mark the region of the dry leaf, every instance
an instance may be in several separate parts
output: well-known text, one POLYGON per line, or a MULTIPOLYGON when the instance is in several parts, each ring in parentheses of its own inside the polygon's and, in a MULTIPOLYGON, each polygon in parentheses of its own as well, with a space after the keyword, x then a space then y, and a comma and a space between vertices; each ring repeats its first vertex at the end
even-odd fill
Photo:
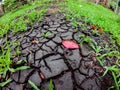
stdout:
POLYGON ((91 29, 96 30, 97 28, 97 26, 93 25, 92 24, 91 29))
POLYGON ((37 38, 36 38, 34 39, 33 39, 32 43, 34 44, 38 44, 39 42, 37 38))
POLYGON ((98 28, 98 30, 100 33, 104 33, 102 28, 98 28))

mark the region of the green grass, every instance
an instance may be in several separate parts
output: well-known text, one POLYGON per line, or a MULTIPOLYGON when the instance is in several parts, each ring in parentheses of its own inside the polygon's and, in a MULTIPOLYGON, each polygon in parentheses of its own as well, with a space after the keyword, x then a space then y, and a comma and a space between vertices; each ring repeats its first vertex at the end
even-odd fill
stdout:
MULTIPOLYGON (((120 31, 120 20, 119 16, 115 14, 111 11, 105 8, 100 5, 98 5, 88 2, 84 2, 81 0, 68 0, 67 2, 63 3, 56 3, 59 4, 61 6, 65 6, 63 5, 64 3, 67 7, 63 9, 66 14, 66 18, 73 21, 73 25, 77 26, 78 22, 77 24, 76 20, 81 20, 84 16, 86 24, 87 22, 91 23, 91 25, 95 25, 103 28, 104 32, 108 32, 112 33, 112 36, 116 39, 118 44, 120 45, 120 35, 119 37, 120 31)), ((27 24, 31 24, 31 26, 34 22, 38 22, 42 20, 44 14, 47 10, 47 6, 51 5, 48 3, 55 0, 35 0, 35 2, 33 2, 23 5, 20 2, 14 3, 14 0, 4 0, 8 2, 5 3, 6 9, 5 7, 6 13, 4 16, 0 17, 0 37, 3 37, 3 35, 7 34, 8 31, 11 31, 15 33, 15 32, 27 30, 27 24), (41 9, 38 11, 35 9, 39 7, 41 9)), ((120 85, 120 81, 119 76, 120 78, 119 70, 118 66, 120 66, 120 59, 117 60, 115 65, 107 67, 108 66, 104 66, 104 59, 102 59, 106 56, 113 57, 115 56, 120 57, 120 53, 118 50, 117 53, 111 51, 109 52, 99 56, 98 59, 98 60, 103 68, 105 69, 105 71, 103 75, 104 76, 109 72, 111 72, 115 83, 115 85, 109 88, 116 88, 116 90, 119 90, 120 85)), ((10 49, 8 46, 8 49, 4 55, 3 52, 0 56, 0 74, 4 76, 4 78, 7 72, 7 71, 16 72, 16 71, 26 69, 30 67, 28 66, 24 66, 16 68, 17 69, 12 68, 12 61, 10 57, 10 49)), ((101 47, 96 45, 94 41, 88 37, 82 36, 83 38, 81 42, 88 42, 92 48, 95 52, 97 54, 100 52, 101 48, 101 47)), ((32 81, 28 81, 28 82, 35 90, 39 90, 39 89, 32 81)), ((7 81, 0 83, 0 86, 3 86, 12 81, 9 78, 7 81)), ((53 90, 53 87, 52 80, 50 80, 49 90, 53 90)), ((45 37, 49 37, 49 34, 47 33, 42 33, 42 36, 45 37)), ((19 57, 20 52, 19 51, 19 47, 18 47, 16 53, 19 57)), ((19 60, 21 61, 16 63, 16 64, 20 64, 23 60, 19 60)), ((83 29, 87 29, 85 28, 83 27, 83 29)), ((93 32, 96 33, 98 32, 93 32)))
POLYGON ((35 82, 33 82, 29 80, 28 79, 28 83, 32 86, 34 90, 41 90, 33 83, 35 82))
POLYGON ((109 87, 111 88, 116 88, 116 90, 119 90, 120 86, 120 77, 119 79, 120 75, 119 71, 120 73, 120 71, 118 67, 116 66, 118 65, 112 65, 114 66, 104 67, 106 69, 103 75, 104 77, 106 75, 109 70, 111 72, 115 83, 114 86, 109 87))
MULTIPOLYGON (((52 0, 43 0, 41 1, 35 0, 35 2, 27 3, 29 4, 22 5, 18 2, 16 3, 20 6, 18 8, 14 8, 17 7, 13 5, 15 5, 14 0, 8 0, 8 6, 6 2, 5 3, 6 9, 5 7, 6 11, 6 12, 4 16, 0 17, 0 37, 3 37, 6 33, 7 35, 8 31, 11 31, 15 33, 15 32, 27 30, 27 25, 29 24, 33 24, 34 22, 38 22, 42 20, 44 14, 47 10, 46 7, 47 7, 49 2, 54 1, 52 0), (40 10, 37 10, 37 8, 40 8, 40 10)), ((0 52, 0 74, 2 79, 5 79, 7 72, 15 72, 21 70, 27 69, 31 67, 27 66, 20 66, 16 68, 13 68, 12 65, 13 63, 11 59, 10 52, 11 54, 10 46, 11 44, 6 41, 7 48, 6 52, 1 46, 0 49, 1 49, 0 52)), ((8 80, 1 82, 0 85, 2 87, 11 82, 13 80, 9 79, 8 80)), ((18 48, 16 48, 16 54, 18 57, 20 53, 19 46, 19 43, 13 43, 18 46, 18 48)), ((16 65, 20 65, 24 60, 18 60, 20 61, 16 62, 16 65)))
POLYGON ((5 34, 10 30, 13 32, 15 32, 27 30, 27 24, 31 24, 35 22, 38 22, 42 20, 42 17, 47 10, 47 8, 46 10, 47 5, 46 3, 54 0, 44 0, 42 1, 37 1, 33 3, 24 5, 19 7, 19 8, 11 10, 13 11, 8 12, 3 16, 0 18, 0 37, 1 37, 5 34), (40 8, 39 12, 37 9, 36 11, 36 8, 40 8))
MULTIPOLYGON (((113 52, 112 48, 108 47, 108 43, 107 42, 105 47, 103 47, 99 46, 96 41, 88 36, 86 36, 83 34, 79 34, 77 38, 77 40, 79 43, 81 47, 85 41, 91 48, 94 52, 96 57, 96 59, 99 63, 101 67, 105 70, 103 76, 101 77, 107 76, 105 75, 109 73, 107 72, 110 72, 112 77, 113 77, 114 83, 111 87, 108 88, 110 89, 114 89, 119 90, 120 86, 120 81, 119 76, 120 78, 120 72, 119 74, 120 70, 120 66, 119 68, 120 64, 120 57, 119 59, 120 55, 120 52, 116 50, 114 51, 113 52), (115 57, 118 59, 113 59, 116 61, 115 64, 110 66, 106 66, 105 61, 106 63, 106 59, 104 58, 108 57, 110 59, 107 59, 107 61, 112 59, 111 58, 115 57), (100 52, 103 51, 103 53, 100 52)), ((114 49, 116 49, 115 47, 114 49)))
MULTIPOLYGON (((10 55, 10 48, 7 44, 7 50, 5 54, 3 53, 5 52, 1 52, 0 59, 0 75, 2 75, 3 79, 5 77, 7 72, 9 71, 14 72, 21 70, 23 70, 31 67, 27 66, 21 66, 16 68, 12 68, 11 65, 12 65, 12 61, 10 55)), ((19 64, 20 64, 20 63, 19 62, 19 64)))
MULTIPOLYGON (((81 0, 70 0, 64 3, 67 7, 62 11, 66 12, 65 17, 66 15, 67 20, 71 20, 73 23, 73 25, 77 27, 78 24, 79 26, 79 22, 76 21, 82 20, 83 22, 83 18, 84 16, 85 26, 88 22, 89 23, 92 25, 96 25, 98 27, 104 28, 103 29, 106 34, 107 32, 112 34, 110 38, 112 38, 111 42, 115 41, 112 39, 115 39, 116 40, 118 45, 120 45, 120 17, 108 9, 103 7, 104 6, 93 4, 95 3, 85 2, 81 0)), ((120 70, 119 67, 120 63, 119 60, 120 55, 120 51, 119 50, 117 51, 115 47, 113 48, 108 47, 104 47, 104 50, 107 50, 108 52, 103 54, 99 53, 103 48, 100 47, 102 46, 97 46, 96 42, 91 40, 90 38, 86 36, 86 37, 81 35, 80 38, 83 38, 79 40, 80 43, 85 42, 86 42, 91 46, 95 53, 97 57, 97 59, 100 64, 105 70, 104 74, 102 75, 104 76, 109 72, 111 72, 112 78, 113 76, 114 84, 110 88, 114 89, 119 90, 120 86, 120 78, 119 80, 120 74, 119 75, 120 70), (116 60, 115 64, 111 66, 105 66, 105 59, 104 61, 105 56, 108 56, 109 58, 116 57, 119 59, 117 60, 116 60), (100 56, 97 56, 98 55, 100 56)), ((85 29, 87 28, 83 28, 83 30, 85 29)), ((94 32, 97 33, 99 32, 94 32)), ((114 42, 113 44, 115 44, 114 42)))
POLYGON ((65 13, 66 11, 66 16, 67 18, 72 20, 74 21, 78 19, 79 20, 82 18, 80 17, 85 17, 85 21, 86 23, 89 22, 93 25, 95 25, 99 27, 102 27, 104 31, 104 32, 108 32, 112 33, 114 38, 116 39, 118 44, 120 45, 120 35, 119 37, 120 33, 120 17, 108 9, 103 7, 104 6, 93 4, 95 3, 85 2, 81 0, 69 0, 69 1, 65 3, 67 7, 65 10, 66 10, 65 13))
POLYGON ((50 79, 49 90, 53 90, 53 83, 52 79, 50 79))
POLYGON ((2 82, 0 83, 0 87, 3 87, 12 81, 12 79, 10 78, 4 82, 2 82))
POLYGON ((27 3, 24 3, 24 1, 27 1, 27 0, 16 0, 18 1, 14 0, 4 0, 4 6, 5 12, 9 12, 14 10, 18 10, 17 9, 22 7, 24 5, 33 5, 34 7, 35 4, 42 3, 47 3, 52 1, 54 0, 28 0, 28 1, 27 3))
POLYGON ((8 51, 7 49, 6 54, 3 54, 3 52, 1 52, 2 54, 0 57, 0 74, 4 74, 5 75, 8 70, 9 68, 10 70, 10 66, 12 62, 11 63, 10 56, 10 48, 8 48, 8 51))

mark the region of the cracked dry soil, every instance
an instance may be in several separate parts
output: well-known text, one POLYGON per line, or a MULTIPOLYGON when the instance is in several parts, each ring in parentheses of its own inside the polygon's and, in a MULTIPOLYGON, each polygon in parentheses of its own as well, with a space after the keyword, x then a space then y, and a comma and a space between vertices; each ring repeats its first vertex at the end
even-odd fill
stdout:
MULTIPOLYGON (((61 44, 62 40, 66 40, 70 39, 75 40, 78 44, 77 36, 81 34, 86 35, 92 38, 100 45, 104 47, 104 44, 100 42, 110 43, 109 40, 109 35, 92 35, 91 31, 92 31, 89 25, 86 26, 86 30, 81 30, 81 26, 85 23, 82 21, 78 22, 82 25, 77 28, 78 30, 69 22, 64 18, 64 14, 60 13, 55 14, 47 15, 46 15, 43 21, 39 23, 35 23, 33 27, 29 26, 27 31, 21 32, 14 34, 10 32, 7 37, 9 42, 20 42, 20 49, 21 53, 18 57, 14 55, 17 47, 16 45, 11 45, 11 55, 14 63, 15 63, 20 60, 27 60, 27 63, 23 63, 20 65, 29 65, 31 68, 13 73, 8 73, 7 78, 12 78, 12 82, 8 84, 4 87, 1 87, 0 90, 33 90, 33 88, 28 84, 28 80, 30 80, 35 84, 42 90, 49 90, 49 82, 52 78, 54 90, 107 90, 107 89, 112 83, 112 79, 111 75, 107 75, 107 76, 103 78, 99 77, 102 75, 102 68, 96 60, 95 58, 95 54, 90 51, 92 50, 89 45, 85 43, 83 46, 80 46, 80 49, 76 49, 68 50, 61 44)), ((3 37, 1 44, 5 49, 5 42, 3 37)), ((111 63, 106 61, 106 65, 110 65, 111 63)), ((13 64, 13 67, 15 68, 19 66, 17 66, 13 64)))

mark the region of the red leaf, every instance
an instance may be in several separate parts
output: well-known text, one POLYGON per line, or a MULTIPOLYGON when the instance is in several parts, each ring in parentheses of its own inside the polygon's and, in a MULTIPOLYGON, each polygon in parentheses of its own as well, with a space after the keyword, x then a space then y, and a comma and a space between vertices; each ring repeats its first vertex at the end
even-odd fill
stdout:
POLYGON ((62 43, 63 46, 69 49, 79 49, 80 47, 79 46, 75 41, 71 40, 63 40, 62 43))

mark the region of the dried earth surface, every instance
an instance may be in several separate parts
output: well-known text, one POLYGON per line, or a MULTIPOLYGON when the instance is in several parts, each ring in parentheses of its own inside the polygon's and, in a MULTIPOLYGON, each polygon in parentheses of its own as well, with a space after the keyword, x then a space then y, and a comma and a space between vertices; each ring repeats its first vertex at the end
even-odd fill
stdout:
MULTIPOLYGON (((54 90, 107 90, 108 87, 112 85, 112 78, 111 74, 106 74, 108 75, 102 78, 101 77, 102 75, 104 70, 103 69, 99 64, 99 63, 96 59, 96 55, 88 43, 83 43, 83 44, 82 46, 81 44, 79 49, 68 49, 63 46, 62 43, 63 40, 73 40, 79 44, 80 44, 79 39, 80 39, 79 35, 84 35, 89 37, 95 40, 97 44, 103 48, 105 47, 106 43, 108 43, 109 47, 114 46, 108 41, 110 41, 109 34, 100 34, 102 33, 97 34, 93 34, 93 30, 91 28, 89 24, 85 24, 85 22, 81 21, 79 21, 79 27, 75 28, 71 23, 71 22, 66 20, 63 13, 56 13, 52 14, 49 14, 45 15, 44 21, 35 23, 33 26, 28 26, 28 27, 27 31, 21 32, 14 34, 10 32, 9 32, 7 36, 7 40, 11 42, 19 42, 19 46, 13 44, 10 46, 11 50, 11 54, 13 62, 13 67, 15 68, 19 66, 27 65, 31 68, 13 73, 8 73, 7 77, 5 78, 12 78, 12 82, 8 84, 4 87, 0 88, 0 90, 33 90, 33 88, 28 84, 28 80, 30 80, 42 90, 49 90, 49 82, 52 78, 54 90), (23 63, 17 66, 15 63, 20 60, 27 60, 27 62, 23 62, 23 63), (16 55, 16 50, 18 47, 21 51, 19 55, 16 55), (82 28, 83 26, 87 28, 82 28)), ((6 38, 2 38, 1 41, 1 46, 2 44, 4 48, 6 48, 5 39, 6 38)), ((105 63, 108 67, 112 63, 106 60, 105 63)), ((101 52, 102 53, 106 51, 101 52)))

